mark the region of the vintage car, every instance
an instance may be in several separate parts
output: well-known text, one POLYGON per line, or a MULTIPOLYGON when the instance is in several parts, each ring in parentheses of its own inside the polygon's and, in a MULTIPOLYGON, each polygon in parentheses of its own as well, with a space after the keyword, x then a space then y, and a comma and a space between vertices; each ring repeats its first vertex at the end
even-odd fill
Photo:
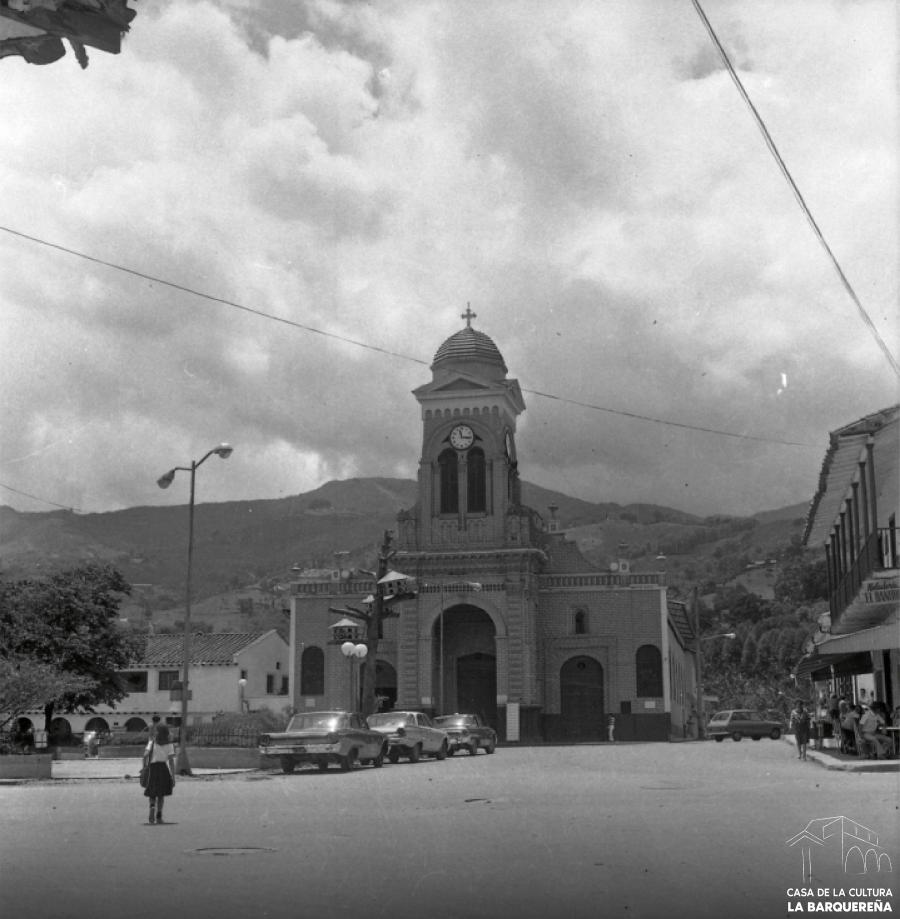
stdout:
POLYGON ((364 764, 370 763, 377 768, 382 766, 388 750, 388 745, 383 734, 370 729, 362 715, 344 711, 323 711, 297 714, 292 717, 285 731, 260 734, 259 751, 264 756, 278 760, 284 773, 292 773, 297 765, 314 764, 323 772, 331 763, 337 763, 343 771, 348 771, 357 762, 364 764))
POLYGON ((714 714, 709 720, 706 732, 708 737, 714 738, 719 743, 729 736, 735 741, 739 741, 744 737, 751 737, 754 741, 766 736, 776 740, 780 738, 783 732, 783 724, 778 721, 767 719, 757 712, 749 710, 726 710, 714 714))
POLYGON ((467 749, 470 755, 475 755, 480 747, 484 748, 486 753, 491 754, 495 752, 497 741, 497 735, 494 729, 484 724, 480 717, 474 714, 456 714, 438 716, 434 721, 435 725, 448 732, 449 740, 448 754, 452 756, 457 750, 467 749))
POLYGON ((370 715, 368 721, 371 728, 383 734, 389 743, 388 757, 391 763, 396 763, 402 755, 412 763, 418 762, 422 755, 431 755, 440 760, 446 759, 449 748, 448 734, 443 729, 436 729, 427 715, 421 712, 409 711, 392 711, 370 715))

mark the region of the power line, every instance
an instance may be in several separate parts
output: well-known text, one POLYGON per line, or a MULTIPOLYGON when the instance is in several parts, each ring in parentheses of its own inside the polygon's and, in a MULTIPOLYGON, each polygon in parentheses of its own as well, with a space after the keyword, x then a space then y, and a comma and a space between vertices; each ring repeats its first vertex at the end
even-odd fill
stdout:
POLYGON ((692 0, 693 5, 704 25, 738 91, 751 112, 768 148, 775 159, 813 231, 826 253, 839 277, 841 282, 895 373, 900 377, 900 367, 863 306, 830 247, 812 214, 804 198, 779 152, 763 120, 749 96, 733 65, 698 0, 692 0))
POLYGON ((0 487, 14 493, 31 499, 47 505, 75 512, 81 509, 66 505, 60 504, 41 498, 2 483, 0 483, 0 487))
MULTIPOLYGON (((320 335, 395 358, 430 367, 428 361, 357 340, 243 305, 234 301, 219 297, 152 275, 11 229, 0 225, 0 230, 20 238, 148 281, 166 286, 194 296, 311 333, 320 335)), ((812 447, 816 445, 740 433, 667 420, 602 406, 523 387, 522 391, 543 398, 631 419, 703 433, 788 446, 812 447)))

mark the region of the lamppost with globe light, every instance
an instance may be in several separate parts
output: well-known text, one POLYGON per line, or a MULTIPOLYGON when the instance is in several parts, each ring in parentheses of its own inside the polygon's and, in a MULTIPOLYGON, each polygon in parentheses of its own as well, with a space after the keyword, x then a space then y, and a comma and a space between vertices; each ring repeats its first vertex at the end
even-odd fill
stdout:
POLYGON ((243 677, 238 680, 239 694, 239 709, 242 715, 246 710, 249 714, 249 705, 245 698, 245 691, 247 683, 247 679, 243 677))
POLYGON ((193 544, 195 485, 196 470, 211 456, 216 455, 226 460, 234 450, 228 443, 223 443, 208 451, 199 461, 193 461, 189 467, 174 467, 158 479, 157 483, 160 488, 165 489, 171 485, 177 471, 190 472, 189 524, 188 532, 187 567, 185 597, 184 641, 183 658, 183 674, 181 692, 181 720, 176 768, 180 775, 192 775, 187 752, 187 726, 189 687, 189 668, 191 645, 191 587, 193 544))

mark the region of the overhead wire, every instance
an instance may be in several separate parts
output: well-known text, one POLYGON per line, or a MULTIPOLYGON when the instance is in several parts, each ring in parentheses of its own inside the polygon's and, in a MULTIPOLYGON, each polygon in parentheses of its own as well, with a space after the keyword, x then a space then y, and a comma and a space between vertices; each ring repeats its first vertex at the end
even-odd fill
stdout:
POLYGON ((75 512, 81 509, 68 505, 60 504, 28 493, 2 483, 0 483, 0 487, 16 494, 20 495, 47 505, 75 512))
POLYGON ((693 6, 704 25, 726 68, 739 93, 749 109, 761 133, 770 152, 776 161, 782 174, 788 183, 801 209, 834 268, 844 288, 855 305, 864 323, 869 329, 896 375, 900 376, 900 366, 865 309, 823 234, 793 177, 778 149, 766 125, 750 97, 708 18, 698 0, 692 0, 693 6))
MULTIPOLYGON (((430 367, 429 361, 385 348, 259 310, 229 299, 217 296, 153 275, 6 227, 0 225, 0 230, 17 237, 91 262, 225 306, 276 322, 395 358, 430 367)), ((715 435, 787 446, 812 447, 813 444, 760 436, 672 421, 581 401, 550 393, 523 387, 521 391, 538 397, 634 420, 715 435)))

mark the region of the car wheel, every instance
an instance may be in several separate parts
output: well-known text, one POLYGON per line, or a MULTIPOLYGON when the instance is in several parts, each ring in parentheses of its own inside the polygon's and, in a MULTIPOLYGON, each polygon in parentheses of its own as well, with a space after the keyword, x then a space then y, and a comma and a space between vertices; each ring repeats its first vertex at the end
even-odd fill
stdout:
POLYGON ((721 742, 725 739, 723 735, 718 735, 714 738, 716 742, 721 742))
POLYGON ((781 735, 781 730, 778 728, 776 728, 771 731, 770 735, 769 735, 771 739, 776 740, 780 739, 781 735))
POLYGON ((496 747, 495 741, 490 741, 485 748, 485 752, 488 754, 494 754, 496 747))
POLYGON ((421 755, 421 745, 417 744, 409 751, 408 759, 410 763, 415 763, 419 762, 421 755))
POLYGON ((325 772, 328 768, 328 764, 329 766, 328 760, 324 759, 320 759, 317 763, 317 767, 320 772, 325 772))
POLYGON ((280 764, 284 774, 291 774, 294 772, 295 764, 293 757, 289 756, 282 756, 280 759, 280 764))
POLYGON ((357 751, 353 748, 347 755, 340 758, 340 769, 345 772, 350 770, 356 761, 357 759, 357 751))
POLYGON ((740 731, 736 731, 732 733, 732 739, 736 742, 740 742, 743 736, 740 731))
POLYGON ((445 740, 441 745, 441 746, 436 755, 436 760, 443 760, 447 757, 448 751, 447 744, 445 740))
POLYGON ((390 763, 395 764, 400 760, 399 752, 396 748, 392 748, 389 753, 388 756, 390 763))

